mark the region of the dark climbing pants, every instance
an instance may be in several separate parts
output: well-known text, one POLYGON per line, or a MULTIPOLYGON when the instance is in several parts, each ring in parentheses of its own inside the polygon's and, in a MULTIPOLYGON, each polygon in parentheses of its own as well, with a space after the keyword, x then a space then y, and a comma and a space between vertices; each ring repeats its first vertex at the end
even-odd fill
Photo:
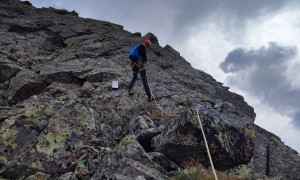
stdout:
MULTIPOLYGON (((144 70, 140 71, 139 73, 141 77, 143 83, 144 89, 149 99, 150 96, 151 98, 151 93, 148 83, 146 72, 145 68, 144 70)), ((134 86, 137 79, 138 73, 139 72, 133 72, 133 77, 129 86, 129 89, 133 88, 133 86, 134 86)))

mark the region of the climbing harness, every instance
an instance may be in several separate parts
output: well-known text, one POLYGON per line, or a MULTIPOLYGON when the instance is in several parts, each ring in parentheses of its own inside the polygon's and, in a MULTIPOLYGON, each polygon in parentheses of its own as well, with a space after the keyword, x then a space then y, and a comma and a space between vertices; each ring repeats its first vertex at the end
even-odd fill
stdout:
POLYGON ((210 152, 207 141, 205 135, 201 121, 199 115, 198 110, 196 110, 197 116, 197 120, 198 118, 199 123, 202 133, 205 143, 208 155, 210 162, 213 172, 215 179, 216 180, 218 180, 215 170, 212 160, 210 153, 210 152))
POLYGON ((145 69, 145 67, 140 65, 140 62, 133 62, 132 67, 133 72, 135 73, 139 73, 145 69), (136 67, 138 68, 135 68, 136 67))

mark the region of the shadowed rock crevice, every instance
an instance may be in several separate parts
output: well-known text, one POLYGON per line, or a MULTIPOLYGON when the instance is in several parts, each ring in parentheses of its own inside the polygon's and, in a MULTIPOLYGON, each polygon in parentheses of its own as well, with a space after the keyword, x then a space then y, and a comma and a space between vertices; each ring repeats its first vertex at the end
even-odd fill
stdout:
POLYGON ((137 139, 138 141, 145 150, 147 152, 154 152, 155 148, 152 145, 152 140, 153 138, 161 133, 161 131, 155 128, 149 128, 151 129, 147 129, 143 131, 138 135, 137 139))
POLYGON ((37 27, 26 26, 16 25, 11 26, 9 30, 8 30, 9 32, 22 33, 30 33, 39 31, 44 30, 45 30, 46 27, 43 26, 39 24, 38 23, 37 27))
POLYGON ((75 73, 72 72, 58 72, 56 73, 47 75, 46 78, 46 82, 49 84, 53 82, 59 82, 69 84, 77 84, 82 86, 87 79, 88 78, 80 78, 73 74, 75 73))
POLYGON ((51 36, 46 39, 43 45, 45 49, 49 51, 53 51, 63 48, 67 46, 64 42, 64 38, 62 36, 58 35, 54 36, 51 36))

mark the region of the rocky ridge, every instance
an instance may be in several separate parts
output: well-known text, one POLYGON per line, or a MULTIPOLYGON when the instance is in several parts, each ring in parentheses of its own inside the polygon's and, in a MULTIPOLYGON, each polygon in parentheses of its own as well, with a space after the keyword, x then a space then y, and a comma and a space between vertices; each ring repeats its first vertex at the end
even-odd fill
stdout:
POLYGON ((30 3, 13 0, 1 0, 0 5, 0 148, 0 177, 8 179, 36 179, 40 177, 55 179, 168 179, 182 170, 184 162, 199 161, 205 168, 209 166, 203 139, 194 110, 199 110, 215 166, 219 171, 229 171, 251 179, 266 178, 300 179, 300 158, 298 152, 283 144, 279 138, 254 124, 255 116, 254 110, 244 100, 242 96, 231 92, 223 85, 204 72, 193 68, 180 54, 170 46, 161 47, 155 35, 149 33, 142 37, 140 33, 132 33, 124 30, 122 26, 108 22, 78 17, 78 13, 50 8, 34 8, 30 3), (163 109, 177 117, 168 116, 160 111, 154 103, 148 103, 141 84, 137 83, 135 96, 127 96, 127 86, 132 76, 129 65, 128 52, 133 45, 140 43, 145 39, 149 39, 154 43, 148 51, 149 64, 147 71, 152 91, 159 95, 158 103, 163 109), (116 90, 111 89, 111 80, 118 80, 120 89, 116 90))

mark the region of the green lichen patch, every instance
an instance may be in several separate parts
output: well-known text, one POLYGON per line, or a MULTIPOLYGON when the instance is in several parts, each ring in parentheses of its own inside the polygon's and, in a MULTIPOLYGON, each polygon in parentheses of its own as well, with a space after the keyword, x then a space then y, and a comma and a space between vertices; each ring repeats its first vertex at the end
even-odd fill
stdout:
POLYGON ((133 144, 137 142, 136 138, 133 136, 127 136, 122 139, 122 140, 115 149, 117 152, 120 152, 124 150, 124 148, 130 144, 133 144))
POLYGON ((16 149, 17 145, 15 142, 17 134, 18 134, 18 128, 14 126, 11 127, 7 129, 3 132, 1 132, 0 137, 0 141, 3 145, 11 147, 12 149, 16 149))
POLYGON ((167 135, 173 132, 177 129, 177 124, 174 122, 172 122, 167 128, 167 130, 166 135, 167 135))
POLYGON ((200 129, 199 121, 197 115, 193 115, 189 120, 192 124, 196 125, 197 128, 199 126, 200 129))
POLYGON ((73 144, 74 150, 76 151, 82 148, 84 144, 82 141, 80 141, 78 142, 73 144))
POLYGON ((42 169, 43 167, 43 163, 41 161, 37 160, 37 161, 31 163, 31 167, 35 169, 42 169))
POLYGON ((252 130, 246 129, 244 129, 244 133, 246 137, 250 137, 253 141, 254 140, 256 139, 256 132, 252 130))
POLYGON ((125 136, 127 137, 123 138, 122 142, 120 144, 124 145, 133 143, 137 142, 135 138, 131 136, 125 136))
POLYGON ((27 118, 34 119, 35 119, 41 116, 42 112, 43 112, 42 107, 32 106, 31 106, 27 108, 24 114, 27 118))
POLYGON ((65 147, 65 144, 67 139, 72 132, 72 131, 67 125, 66 127, 62 126, 61 125, 58 119, 55 119, 48 127, 49 132, 41 137, 40 141, 36 144, 36 148, 37 152, 46 154, 47 155, 53 155, 54 152, 59 149, 65 147))
POLYGON ((77 114, 77 116, 75 118, 79 123, 82 127, 85 127, 89 129, 95 129, 96 126, 94 114, 94 110, 92 108, 82 107, 76 106, 75 109, 75 114, 77 114))
POLYGON ((141 129, 145 129, 153 127, 154 125, 153 121, 147 120, 144 118, 139 118, 139 125, 141 129))
POLYGON ((55 113, 55 109, 54 106, 50 105, 43 108, 43 113, 49 116, 53 115, 55 113))
POLYGON ((6 157, 2 156, 0 156, 0 167, 2 163, 3 164, 6 164, 8 161, 6 157))

